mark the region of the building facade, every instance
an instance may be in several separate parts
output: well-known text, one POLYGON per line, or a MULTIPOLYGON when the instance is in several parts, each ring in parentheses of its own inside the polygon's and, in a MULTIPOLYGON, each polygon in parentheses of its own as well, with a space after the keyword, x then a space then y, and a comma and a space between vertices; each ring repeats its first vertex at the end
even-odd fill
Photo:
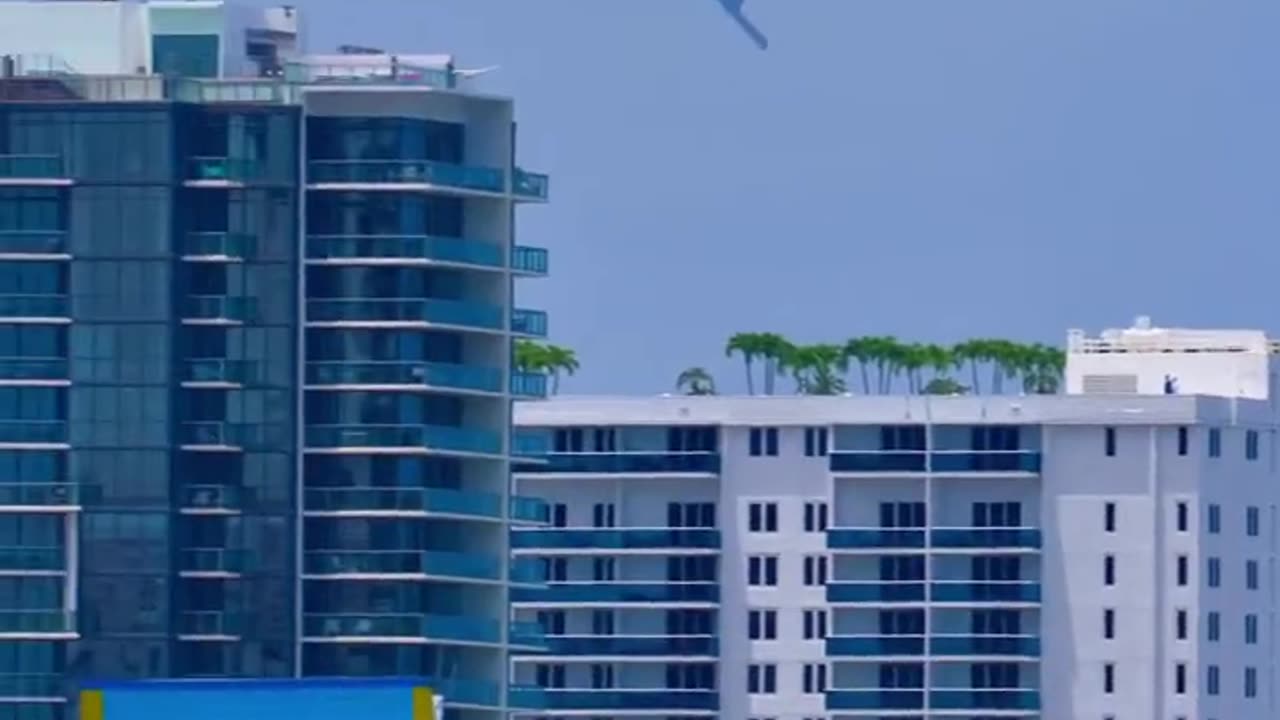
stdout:
POLYGON ((544 560, 549 589, 517 592, 518 619, 542 623, 550 652, 516 658, 515 681, 547 687, 545 716, 648 717, 983 719, 1155 718, 1217 720, 1276 717, 1276 644, 1277 460, 1275 416, 1269 400, 1182 395, 1094 395, 1015 397, 736 397, 566 398, 517 406, 517 425, 550 438, 552 451, 543 462, 516 467, 516 491, 548 499, 552 526, 515 531, 514 552, 544 560))
POLYGON ((508 648, 536 643, 534 630, 509 625, 509 588, 537 581, 524 565, 509 563, 508 525, 539 520, 543 506, 510 496, 511 398, 544 395, 543 378, 513 372, 512 341, 546 334, 546 315, 514 306, 515 278, 546 274, 546 251, 515 244, 515 205, 546 200, 547 179, 516 167, 513 102, 468 91, 446 56, 299 55, 293 11, 268 10, 254 26, 220 3, 0 3, 0 534, 0 720, 59 719, 82 678, 409 676, 429 679, 453 718, 492 717, 507 711, 508 648), (69 60, 59 60, 47 37, 57 27, 69 60))

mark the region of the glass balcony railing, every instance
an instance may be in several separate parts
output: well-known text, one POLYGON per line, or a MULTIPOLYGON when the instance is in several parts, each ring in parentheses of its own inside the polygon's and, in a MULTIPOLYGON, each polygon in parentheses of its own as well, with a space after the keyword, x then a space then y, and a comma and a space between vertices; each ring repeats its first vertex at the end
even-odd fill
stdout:
POLYGON ((883 451, 857 452, 835 451, 829 456, 829 468, 831 472, 884 473, 925 472, 926 456, 924 452, 905 452, 883 451))
POLYGON ((826 639, 826 655, 831 656, 852 656, 856 657, 879 656, 918 656, 924 654, 925 640, 923 636, 864 635, 866 636, 831 636, 826 639))
POLYGON ((183 381, 188 382, 236 384, 243 384, 252 380, 255 376, 256 362, 231 360, 223 358, 186 359, 183 364, 183 381))
POLYGON ((62 179, 67 177, 61 156, 46 154, 0 154, 0 178, 11 179, 62 179))
POLYGON ((516 245, 513 249, 512 262, 512 269, 518 272, 534 275, 547 275, 549 268, 549 254, 546 249, 537 247, 516 245))
POLYGON ((826 587, 827 601, 843 603, 854 602, 879 603, 913 602, 923 602, 925 598, 925 582, 868 581, 854 582, 830 582, 826 587))
POLYGON ((308 550, 304 557, 305 573, 316 575, 374 574, 398 574, 431 575, 472 579, 501 580, 502 564, 496 558, 479 554, 441 551, 393 550, 308 550))
POLYGON ((180 490, 180 499, 181 507, 185 509, 230 511, 238 509, 242 506, 242 495, 244 491, 240 486, 209 484, 184 485, 180 490))
POLYGON ((68 378, 68 362, 66 358, 52 357, 10 357, 0 359, 0 379, 7 380, 55 380, 68 378))
POLYGON ((38 255, 63 254, 67 253, 66 244, 66 232, 61 230, 0 230, 0 254, 25 254, 38 255))
POLYGON ((514 371, 511 375, 511 395, 516 397, 540 399, 548 397, 548 385, 547 376, 542 373, 514 371))
POLYGON ((70 304, 68 296, 57 294, 42 294, 38 295, 28 294, 19 295, 11 294, 0 294, 0 317, 11 318, 17 317, 60 318, 70 318, 70 304))
POLYGON ((1040 637, 1028 635, 933 635, 929 641, 931 654, 938 656, 1015 656, 1036 657, 1040 656, 1040 637))
POLYGON ((377 64, 369 62, 326 64, 307 62, 289 62, 284 65, 284 79, 288 83, 339 85, 401 85, 452 88, 456 85, 453 70, 407 64, 396 59, 387 64, 377 64))
POLYGON ((17 610, 8 609, 0 611, 0 633, 67 633, 76 631, 75 615, 73 612, 62 610, 45 610, 25 609, 17 610))
POLYGON ((829 690, 825 696, 827 710, 911 710, 924 708, 924 691, 917 689, 851 689, 829 690))
POLYGON ((544 200, 548 199, 550 179, 548 175, 526 171, 516 167, 513 174, 513 194, 521 198, 544 200))
POLYGON ((457 300, 431 299, 390 299, 352 298, 348 299, 314 299, 307 302, 307 319, 312 322, 415 323, 429 323, 462 327, 498 330, 502 328, 503 310, 500 306, 457 300))
POLYGON ((305 429, 306 447, 312 448, 391 447, 489 454, 500 454, 502 450, 502 434, 484 430, 445 426, 409 425, 307 425, 305 429))
POLYGON ((512 685, 509 690, 508 703, 509 707, 530 710, 541 710, 546 708, 546 690, 536 686, 530 686, 512 685))
POLYGON ((518 584, 543 586, 547 580, 546 568, 541 561, 533 558, 515 558, 510 565, 510 582, 518 584))
POLYGON ((66 569, 66 552, 64 547, 34 547, 19 546, 15 547, 0 547, 0 571, 57 571, 66 569))
POLYGON ((308 182, 318 184, 351 183, 368 184, 426 184, 457 189, 505 193, 505 174, 501 169, 461 165, 423 160, 399 160, 314 160, 308 164, 308 182))
POLYGON ((388 488, 348 487, 344 488, 308 488, 305 492, 305 509, 309 511, 330 512, 395 512, 432 513, 492 518, 501 517, 501 495, 471 492, 440 488, 406 487, 388 488))
POLYGON ((181 444, 189 446, 232 447, 241 447, 244 443, 246 435, 245 427, 240 424, 216 421, 189 421, 181 423, 180 430, 181 444))
POLYGON ((496 368, 472 365, 431 362, 365 361, 310 361, 306 363, 307 383, 313 385, 386 385, 429 386, 486 392, 502 392, 502 371, 496 368))
POLYGON ((550 440, 546 434, 535 432, 517 430, 512 433, 512 455, 543 460, 548 453, 550 446, 550 440))
POLYGON ((66 697, 67 693, 64 687, 65 676, 60 674, 0 674, 0 697, 21 698, 56 698, 60 700, 66 697))
POLYGON ((719 654, 718 638, 711 636, 601 636, 597 635, 585 636, 554 635, 546 637, 545 643, 546 651, 552 655, 577 656, 715 656, 719 654))
POLYGON ((234 258, 241 259, 252 256, 256 243, 256 238, 249 234, 220 231, 198 231, 189 233, 185 236, 182 251, 183 257, 202 258, 234 258))
POLYGON ((525 309, 513 309, 510 327, 511 332, 522 335, 542 337, 547 336, 547 315, 544 311, 525 309))
POLYGON ((931 583, 930 594, 932 602, 944 602, 967 603, 1007 602, 1038 603, 1041 599, 1041 588, 1038 582, 1005 581, 953 581, 931 583))
POLYGON ((482 618, 457 615, 397 613, 309 613, 303 616, 303 635, 308 638, 358 637, 369 638, 383 638, 398 637, 488 643, 501 642, 501 628, 498 622, 482 618))
POLYGON ((513 496, 510 500, 511 504, 510 510, 511 520, 526 523, 547 523, 550 519, 550 512, 548 502, 539 498, 513 496))
POLYGON ((238 636, 243 632, 244 620, 240 613, 222 610, 214 611, 185 611, 181 612, 178 619, 179 623, 178 633, 182 635, 217 636, 238 636))
POLYGON ((512 622, 509 627, 509 644, 529 648, 535 648, 539 651, 546 651, 546 637, 542 627, 538 623, 520 622, 512 622))
POLYGON ((434 692, 452 703, 493 707, 499 705, 501 694, 497 684, 474 680, 468 680, 457 678, 433 678, 429 676, 422 678, 422 685, 432 688, 434 692))
POLYGON ((244 550, 225 548, 187 548, 180 551, 180 570, 188 572, 217 573, 243 573, 247 564, 247 554, 244 550))
POLYGON ((0 420, 0 443, 21 444, 65 444, 68 440, 66 423, 62 421, 10 420, 0 420))
POLYGON ((556 583, 540 589, 513 588, 511 594, 513 602, 546 603, 719 603, 719 584, 710 582, 655 582, 620 582, 556 583))
POLYGON ((988 528, 939 528, 930 531, 932 546, 939 548, 973 548, 977 549, 994 548, 1040 548, 1042 543, 1042 532, 1035 528, 988 528))
POLYGON ((218 295, 189 295, 184 299, 182 319, 189 320, 220 321, 227 322, 244 322, 251 319, 256 313, 255 298, 237 297, 218 295))
POLYGON ((960 689, 932 690, 929 695, 930 709, 941 710, 1015 710, 1032 711, 1040 709, 1040 695, 1037 690, 1010 688, 1008 689, 960 689))
POLYGON ((720 531, 713 529, 576 529, 554 529, 524 530, 512 533, 511 548, 556 549, 615 549, 624 550, 667 549, 679 550, 696 549, 718 549, 720 545, 720 531))
POLYGON ((51 507, 64 506, 75 506, 80 504, 79 484, 73 483, 24 483, 0 482, 0 506, 15 506, 32 507, 47 506, 51 507))
POLYGON ((891 528, 834 528, 827 531, 827 545, 828 549, 899 548, 904 549, 924 548, 926 531, 922 529, 891 528))
POLYGON ((971 452, 935 452, 930 455, 931 471, 938 473, 1000 472, 1039 473, 1041 466, 1041 453, 1032 451, 975 451, 971 452))
POLYGON ((243 182, 256 177, 260 174, 261 166, 253 160, 222 157, 203 156, 190 158, 188 166, 187 181, 243 182))
POLYGON ((663 710, 697 710, 714 711, 719 709, 719 692, 713 690, 655 689, 548 689, 544 691, 547 710, 651 710, 659 712, 663 710))
POLYGON ((353 235, 320 234, 307 236, 307 258, 312 259, 382 259, 427 260, 501 268, 503 264, 503 248, 497 244, 476 240, 453 237, 424 235, 353 235))
POLYGON ((634 474, 718 474, 720 470, 720 457, 718 453, 633 452, 629 453, 549 453, 544 456, 545 463, 522 465, 519 472, 534 473, 634 474))

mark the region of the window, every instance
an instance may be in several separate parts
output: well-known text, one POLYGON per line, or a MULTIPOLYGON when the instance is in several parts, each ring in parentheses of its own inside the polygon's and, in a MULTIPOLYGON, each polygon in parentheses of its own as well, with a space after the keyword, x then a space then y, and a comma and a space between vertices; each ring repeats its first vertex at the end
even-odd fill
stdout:
POLYGON ((825 427, 809 427, 804 430, 805 455, 812 457, 819 457, 828 455, 828 429, 825 427))
POLYGON ((774 556, 750 556, 748 560, 748 585, 753 586, 777 586, 778 558, 774 556))
POLYGON ((1211 458, 1218 458, 1221 454, 1221 430, 1218 428, 1210 428, 1208 432, 1208 456, 1211 458))
POLYGON ((1175 637, 1179 640, 1186 640, 1188 636, 1188 614, 1186 609, 1177 609, 1175 615, 1175 637))
POLYGON ((1212 557, 1207 560, 1207 581, 1208 587, 1215 588, 1219 587, 1221 583, 1221 563, 1219 558, 1212 557))
POLYGON ((1115 555, 1107 554, 1104 559, 1104 584, 1108 586, 1113 586, 1116 584, 1115 561, 1115 555))
POLYGON ((776 664, 750 664, 748 668, 748 693, 753 694, 776 694, 776 664))
POLYGON ((1188 448, 1189 444, 1188 439, 1188 428, 1184 426, 1178 427, 1177 436, 1177 454, 1180 456, 1186 456, 1188 453, 1188 448))
POLYGON ((1247 460, 1254 461, 1258 459, 1259 453, 1259 433, 1255 430, 1247 430, 1245 438, 1245 455, 1247 460))
POLYGON ((1186 587, 1189 583, 1189 559, 1187 555, 1178 555, 1176 562, 1176 582, 1179 587, 1186 587))
POLYGON ((1260 533, 1260 511, 1258 507, 1254 506, 1249 506, 1246 510, 1246 534, 1251 537, 1257 537, 1260 533))
POLYGON ((536 616, 539 624, 547 635, 565 635, 566 619, 565 611, 556 611, 539 611, 536 616))
POLYGON ((1189 507, 1187 502, 1183 501, 1178 501, 1176 508, 1176 526, 1178 532, 1187 532, 1189 525, 1189 507))
POLYGON ((1104 528, 1107 533, 1114 533, 1116 530, 1116 504, 1113 502, 1107 502, 1104 506, 1104 528))
POLYGON ((777 456, 779 453, 779 429, 771 427, 765 429, 765 454, 769 456, 777 456))
POLYGON ((667 526, 673 528, 716 528, 716 503, 686 503, 670 502, 667 507, 667 526))
POLYGON ((749 640, 777 640, 777 610, 750 610, 749 615, 749 640))
POLYGON ((1021 527, 1021 502, 977 502, 972 504, 972 523, 974 527, 1021 527))
POLYGON ((1115 685, 1115 667, 1113 663, 1105 663, 1103 669, 1103 690, 1105 694, 1113 694, 1115 685))
POLYGON ((804 527, 806 532, 826 532, 828 525, 828 506, 826 502, 806 502, 804 508, 804 527))
POLYGON ((1245 619, 1245 644, 1257 644, 1258 632, 1258 619, 1256 614, 1246 614, 1245 619))
POLYGON ((778 456, 778 429, 774 427, 761 428, 755 426, 749 430, 749 455, 754 456, 778 456))
POLYGON ((803 611, 803 638, 806 640, 816 640, 825 639, 827 635, 827 628, 828 616, 826 610, 818 609, 807 609, 803 611))
POLYGON ((1186 695, 1186 664, 1181 662, 1176 664, 1175 669, 1175 693, 1179 695, 1186 695))
POLYGON ((1114 639, 1115 635, 1115 609, 1104 609, 1103 616, 1103 634, 1105 639, 1114 639))
POLYGON ((612 665, 598 664, 591 665, 591 687, 594 689, 606 689, 614 687, 614 669, 612 665))
POLYGON ((1217 665, 1209 665, 1207 668, 1207 694, 1211 696, 1215 696, 1219 695, 1220 673, 1217 665))
POLYGON ((616 506, 612 503, 596 503, 593 507, 593 527, 600 528, 608 528, 616 526, 616 506))
POLYGON ((809 586, 822 586, 826 584, 827 578, 827 556, 806 556, 804 559, 804 570, 803 575, 804 585, 809 586))
POLYGON ((568 512, 567 505, 563 503, 557 503, 551 506, 550 518, 552 527, 559 528, 563 528, 568 526, 568 512))
POLYGON ((924 527, 926 523, 926 517, 925 502, 882 502, 879 506, 879 512, 880 528, 913 528, 924 527))
POLYGON ((612 581, 616 579, 616 558, 593 558, 593 579, 596 581, 612 581))
POLYGON ((1221 530, 1221 515, 1220 506, 1216 504, 1209 504, 1207 510, 1207 532, 1210 534, 1219 534, 1221 530))
POLYGON ((563 688, 566 684, 566 669, 564 665, 557 665, 539 664, 536 668, 536 683, 539 687, 546 688, 563 688))
POLYGON ((1114 457, 1116 454, 1116 429, 1113 427, 1106 427, 1104 430, 1104 439, 1105 455, 1109 457, 1114 457))
POLYGON ((616 629, 615 620, 615 613, 610 610, 592 610, 592 632, 596 635, 613 635, 616 629))
POLYGON ((557 557, 555 558, 544 558, 544 571, 543 576, 550 582, 563 582, 567 581, 568 558, 562 557, 557 557))
POLYGON ((749 531, 754 532, 778 532, 778 507, 776 502, 754 502, 749 504, 749 531))
POLYGON ((806 694, 820 694, 825 692, 826 688, 826 666, 822 664, 812 663, 806 663, 803 667, 803 692, 806 694))
POLYGON ((1218 642, 1220 638, 1220 614, 1216 611, 1211 611, 1207 613, 1206 622, 1206 636, 1208 642, 1218 642))
POLYGON ((1246 667, 1244 675, 1244 696, 1247 698, 1255 698, 1257 694, 1257 672, 1255 667, 1246 667))
POLYGON ((1246 588, 1249 590, 1257 590, 1259 585, 1259 563, 1255 560, 1246 560, 1246 588))

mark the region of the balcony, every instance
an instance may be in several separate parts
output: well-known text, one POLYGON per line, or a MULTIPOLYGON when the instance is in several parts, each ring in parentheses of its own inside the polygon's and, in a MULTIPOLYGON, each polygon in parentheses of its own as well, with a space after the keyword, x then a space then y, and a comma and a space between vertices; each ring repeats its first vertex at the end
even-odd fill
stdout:
POLYGON ((345 385, 432 387, 495 393, 502 392, 502 371, 496 368, 460 364, 429 362, 368 361, 310 361, 306 363, 307 384, 312 386, 345 385))
POLYGON ((523 431, 515 429, 512 435, 512 454, 521 457, 542 461, 549 452, 550 444, 549 438, 545 434, 534 432, 523 431))
POLYGON ((252 362, 231 360, 223 358, 200 358, 183 361, 183 382, 188 383, 217 385, 241 385, 255 378, 257 364, 252 362))
POLYGON ((61 230, 0 230, 0 254, 15 255, 63 255, 67 253, 66 240, 66 232, 61 230))
POLYGON ((303 634, 306 639, 343 638, 422 638, 480 643, 501 643, 501 627, 497 622, 483 618, 457 615, 402 613, 309 613, 303 616, 303 634))
POLYGON ((549 194, 549 175, 525 171, 516 167, 513 174, 513 183, 512 192, 519 199, 525 199, 537 201, 547 201, 549 194))
POLYGON ((544 373, 514 371, 511 375, 511 395, 519 398, 536 399, 546 399, 548 392, 548 386, 547 377, 544 373))
POLYGON ((46 421, 25 420, 0 420, 0 444, 66 444, 68 439, 66 422, 53 420, 46 421))
POLYGON ((829 456, 829 470, 834 473, 924 473, 926 465, 926 454, 922 451, 908 451, 904 452, 890 451, 857 451, 853 452, 836 450, 829 456))
POLYGON ((509 645, 533 649, 538 652, 546 651, 546 636, 540 624, 527 622, 512 622, 509 626, 509 645))
POLYGON ((828 691, 825 697, 827 710, 922 710, 924 706, 924 691, 919 689, 841 689, 828 691))
POLYGON ((323 64, 307 62, 289 62, 284 64, 284 77, 287 83, 326 85, 398 85, 449 88, 455 87, 455 78, 451 69, 412 65, 394 59, 388 64, 373 64, 379 62, 375 56, 370 56, 374 62, 357 62, 342 64, 323 64))
POLYGON ((543 311, 517 308, 512 311, 510 330, 513 334, 535 337, 547 337, 547 314, 543 311))
POLYGON ((501 306, 458 300, 432 299, 384 299, 358 298, 354 299, 315 299, 306 301, 307 321, 313 323, 424 323, 501 331, 504 312, 501 306))
POLYGON ((310 575, 325 576, 358 575, 425 575, 496 581, 502 578, 502 563, 490 556, 470 553, 439 551, 401 550, 307 550, 304 555, 304 572, 310 575))
POLYGON ((518 708, 524 710, 540 710, 546 708, 546 692, 542 687, 513 685, 509 687, 508 700, 508 705, 513 708, 518 708))
POLYGON ((873 528, 832 528, 827 531, 827 548, 835 549, 923 549, 925 545, 925 529, 873 528))
POLYGON ((256 305, 254 298, 236 297, 221 295, 190 295, 185 298, 182 308, 182 318, 184 322, 209 323, 219 324, 228 323, 243 323, 256 315, 256 305))
POLYGON ((1003 581, 953 581, 953 582, 933 582, 930 589, 931 601, 940 603, 1039 603, 1041 599, 1041 588, 1038 582, 1003 581))
POLYGON ((513 496, 510 499, 510 515, 513 522, 532 524, 544 524, 549 522, 550 518, 549 504, 540 498, 513 496))
POLYGON ((11 698, 46 698, 63 700, 67 694, 64 685, 66 679, 64 675, 58 674, 1 674, 0 679, 0 697, 11 698))
POLYGON ((697 604, 719 602, 719 584, 712 582, 684 582, 641 581, 637 582, 606 582, 556 583, 541 589, 512 588, 512 602, 539 603, 602 604, 686 603, 697 604))
POLYGON ((651 710, 660 714, 665 710, 688 710, 717 711, 719 707, 719 692, 714 690, 650 689, 544 689, 546 701, 545 710, 651 710))
POLYGON ((554 529, 524 530, 511 534, 511 545, 512 549, 578 549, 587 550, 602 549, 608 550, 695 549, 712 550, 720 548, 720 531, 713 529, 570 529, 558 528, 554 529))
POLYGON ((250 160, 224 157, 198 156, 188 160, 186 180, 194 184, 211 184, 220 186, 230 184, 241 184, 260 175, 260 166, 255 162, 250 160))
POLYGON ((931 654, 938 656, 999 656, 1038 657, 1040 653, 1040 637, 1031 635, 933 635, 929 641, 931 654))
POLYGON ((11 318, 33 318, 70 319, 70 305, 68 296, 53 294, 0 294, 0 317, 11 318))
POLYGON ((66 180, 68 176, 61 156, 49 154, 0 154, 0 184, 22 184, 29 181, 33 184, 45 184, 49 181, 66 180))
POLYGON ((244 550, 225 548, 187 548, 180 551, 179 567, 181 572, 200 574, 231 575, 243 573, 247 565, 248 555, 244 550))
POLYGON ((378 514, 399 513, 455 515, 496 519, 501 517, 502 499, 500 495, 439 488, 413 487, 345 487, 341 488, 308 488, 305 492, 305 510, 310 513, 374 513, 378 514))
POLYGON ((242 506, 242 496, 244 489, 238 486, 210 484, 186 485, 180 488, 180 506, 185 513, 228 513, 237 512, 242 506))
POLYGON ((241 424, 216 421, 188 421, 181 424, 180 429, 181 445, 192 447, 238 448, 243 445, 247 434, 245 426, 241 424))
POLYGON ((505 193, 505 174, 501 169, 461 165, 425 160, 313 160, 308 165, 308 183, 319 185, 426 185, 460 190, 505 193))
POLYGON ((679 657, 690 656, 717 656, 719 652, 718 638, 711 636, 648 636, 552 635, 545 638, 545 646, 549 655, 562 656, 679 657))
POLYGON ((931 709, 938 710, 1014 710, 1037 711, 1041 709, 1039 692, 1037 690, 1012 688, 1006 689, 952 689, 931 691, 929 697, 931 709))
POLYGON ((986 527, 982 528, 943 528, 930 530, 931 544, 937 549, 1001 549, 1006 548, 1039 549, 1042 543, 1042 532, 1035 528, 1001 528, 986 527))
POLYGON ((720 472, 720 457, 718 453, 691 452, 631 452, 627 453, 550 453, 545 455, 545 463, 522 465, 517 470, 522 473, 565 474, 626 474, 715 475, 720 472))
POLYGON ((242 614, 223 610, 213 611, 184 611, 180 613, 178 620, 178 635, 193 636, 222 637, 237 637, 241 635, 244 624, 244 618, 242 614))
POLYGON ((485 430, 446 426, 410 425, 307 425, 305 429, 306 447, 310 449, 399 448, 498 455, 502 452, 502 434, 485 430))
POLYGON ((830 636, 825 640, 826 654, 830 656, 872 657, 879 656, 920 656, 924 654, 925 640, 924 636, 906 635, 852 635, 848 636, 830 636))
POLYGON ((64 634, 76 632, 76 619, 74 613, 63 610, 22 610, 0 610, 0 634, 64 634))
POLYGON ((513 247, 512 262, 512 270, 521 275, 536 276, 544 276, 548 274, 549 266, 549 253, 545 248, 518 245, 513 247))
POLYGON ((256 238, 249 234, 220 231, 198 231, 189 233, 185 236, 181 255, 187 260, 221 261, 232 260, 240 260, 252 256, 256 243, 256 238))
POLYGON ((925 582, 878 581, 844 582, 837 581, 829 583, 826 587, 827 601, 833 603, 914 603, 923 602, 925 598, 925 582))
POLYGON ((66 570, 66 551, 64 547, 39 547, 17 546, 15 547, 0 547, 0 571, 11 573, 24 571, 43 572, 61 572, 66 570))
POLYGON ((312 260, 392 260, 408 262, 433 261, 501 268, 504 262, 502 245, 464 238, 423 235, 357 235, 322 234, 307 236, 307 259, 312 260))
POLYGON ((26 483, 0 482, 0 509, 7 507, 76 507, 80 505, 80 486, 75 483, 26 483))
POLYGON ((547 581, 547 573, 546 568, 541 561, 533 558, 514 558, 510 565, 510 582, 514 584, 537 586, 537 589, 544 589, 547 581))
POLYGON ((932 473, 1017 473, 1038 474, 1041 469, 1041 453, 1032 451, 974 451, 970 452, 933 452, 930 459, 932 473))

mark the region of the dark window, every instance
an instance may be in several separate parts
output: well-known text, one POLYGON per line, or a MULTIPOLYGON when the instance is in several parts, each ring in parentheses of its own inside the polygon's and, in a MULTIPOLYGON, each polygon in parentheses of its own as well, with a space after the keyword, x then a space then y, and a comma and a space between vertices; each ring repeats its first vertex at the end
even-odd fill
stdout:
POLYGON ((1116 584, 1116 570, 1115 557, 1109 554, 1104 557, 1104 584, 1108 586, 1112 586, 1116 584))
POLYGON ((1104 440, 1105 456, 1112 457, 1116 455, 1116 429, 1113 427, 1106 427, 1104 430, 1104 440))
POLYGON ((1105 639, 1114 639, 1115 635, 1115 610, 1109 608, 1104 610, 1103 617, 1103 634, 1105 639))
POLYGON ((1188 437, 1188 428, 1184 426, 1178 428, 1177 440, 1178 446, 1178 450, 1177 451, 1179 456, 1186 456, 1188 453, 1189 442, 1188 437))
POLYGON ((1113 502, 1107 502, 1104 506, 1104 528, 1106 532, 1113 533, 1116 531, 1116 504, 1113 502))

